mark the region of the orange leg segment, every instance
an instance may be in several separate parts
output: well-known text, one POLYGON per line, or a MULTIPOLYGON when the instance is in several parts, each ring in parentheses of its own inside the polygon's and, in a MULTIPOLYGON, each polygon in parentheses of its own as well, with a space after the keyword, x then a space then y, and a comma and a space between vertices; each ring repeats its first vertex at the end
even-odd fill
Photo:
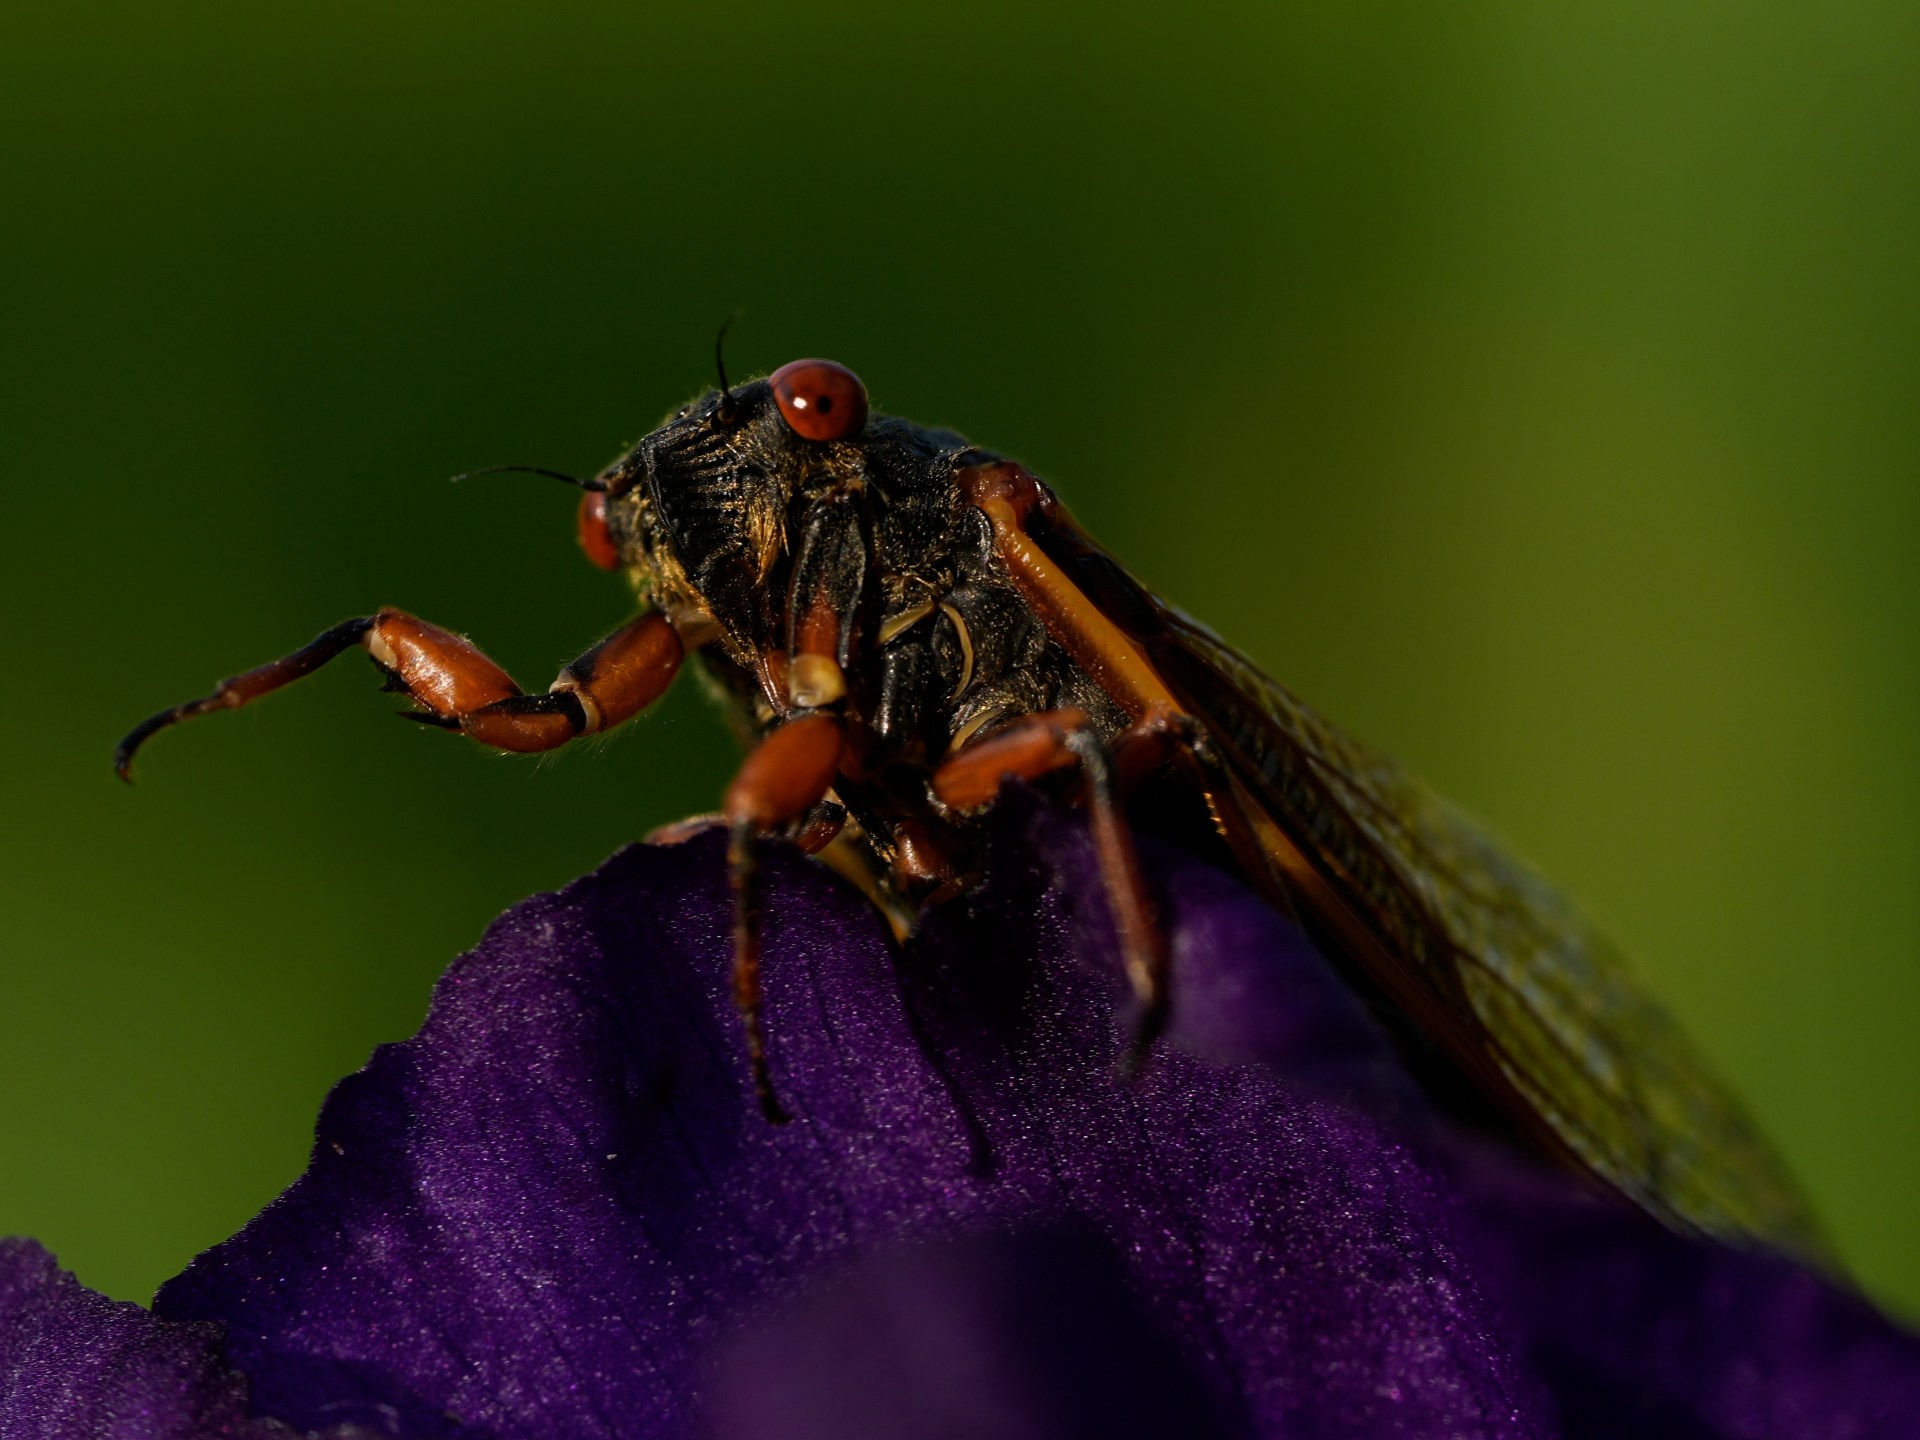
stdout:
POLYGON ((463 733, 494 748, 522 752, 546 750, 630 718, 664 692, 681 662, 684 647, 666 619, 657 613, 642 614, 565 668, 547 695, 525 695, 507 673, 463 637, 392 608, 337 624, 291 655, 222 682, 211 695, 162 711, 136 726, 116 748, 115 769, 126 780, 135 752, 155 733, 181 721, 218 710, 240 708, 308 674, 358 644, 421 709, 410 718, 463 733))
POLYGON ((729 871, 735 899, 733 995, 744 1026, 752 1079, 763 1114, 771 1123, 784 1124, 789 1118, 774 1093, 768 1064, 763 996, 760 980, 760 909, 755 842, 761 836, 807 818, 831 788, 838 771, 845 728, 837 715, 822 711, 803 711, 764 736, 742 765, 723 801, 723 813, 729 825, 729 871))
POLYGON ((156 713, 133 728, 119 743, 114 754, 114 767, 122 781, 131 781, 130 767, 137 750, 154 734, 177 723, 218 710, 239 708, 308 674, 360 642, 375 623, 375 617, 357 617, 327 629, 306 646, 286 657, 220 682, 212 694, 156 713))
POLYGON ((930 782, 935 798, 947 808, 964 812, 980 809, 992 801, 1009 775, 1032 781, 1048 773, 1073 766, 1078 761, 1069 739, 1074 733, 1087 729, 1088 717, 1077 709, 1033 713, 997 732, 968 745, 937 768, 930 782))

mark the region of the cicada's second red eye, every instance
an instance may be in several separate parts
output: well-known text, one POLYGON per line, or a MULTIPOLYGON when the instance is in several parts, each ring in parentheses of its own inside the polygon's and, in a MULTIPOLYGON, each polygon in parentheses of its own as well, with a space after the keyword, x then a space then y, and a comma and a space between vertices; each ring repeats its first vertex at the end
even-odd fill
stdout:
POLYGON ((595 491, 584 494, 577 515, 578 537, 582 548, 590 562, 601 568, 612 570, 621 567, 621 558, 618 548, 610 534, 606 519, 606 494, 595 491))
POLYGON ((801 359, 783 366, 769 378, 781 414, 788 426, 801 437, 816 441, 844 440, 855 436, 864 428, 868 415, 868 400, 864 385, 853 372, 837 363, 820 359, 801 359))

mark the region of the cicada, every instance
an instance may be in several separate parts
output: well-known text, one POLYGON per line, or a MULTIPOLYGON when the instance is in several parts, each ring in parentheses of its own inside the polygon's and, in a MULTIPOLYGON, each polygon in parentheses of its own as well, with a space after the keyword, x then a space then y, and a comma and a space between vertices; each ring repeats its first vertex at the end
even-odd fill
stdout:
POLYGON ((984 813, 1010 778, 1064 786, 1085 807, 1125 971, 1140 1003, 1130 1060, 1146 1055, 1171 1006, 1167 952, 1140 869, 1128 813, 1145 791, 1184 795, 1222 859, 1302 924, 1396 1031, 1412 1036, 1532 1148, 1606 1184, 1672 1226, 1816 1254, 1812 1229, 1790 1179, 1660 1009, 1632 984, 1616 951, 1557 893, 1424 784, 1331 725, 1213 633, 1150 592, 1078 525, 1050 488, 1019 464, 950 432, 870 411, 865 385, 845 366, 811 358, 688 403, 598 475, 580 479, 579 539, 593 562, 632 577, 640 613, 564 668, 546 693, 529 694, 467 639, 393 608, 342 621, 299 650, 137 725, 115 754, 122 777, 141 743, 179 720, 248 704, 357 647, 416 705, 413 717, 503 751, 545 751, 622 724, 660 697, 690 655, 727 702, 750 747, 721 807, 736 898, 734 983, 752 1079, 768 1118, 785 1120, 769 1076, 759 974, 756 841, 777 834, 834 859, 896 918, 960 892, 978 875, 984 813))

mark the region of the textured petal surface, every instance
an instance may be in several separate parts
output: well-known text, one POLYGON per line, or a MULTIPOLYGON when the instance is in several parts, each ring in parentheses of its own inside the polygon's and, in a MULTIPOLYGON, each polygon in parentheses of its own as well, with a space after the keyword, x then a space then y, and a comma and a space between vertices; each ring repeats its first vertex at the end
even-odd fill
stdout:
POLYGON ((973 1235, 957 1242, 881 1252, 822 1285, 745 1341, 728 1346, 713 1389, 718 1431, 729 1440, 1039 1440, 1223 1440, 1227 1432, 1209 1421, 1209 1399, 1171 1344, 1144 1319, 1115 1256, 1093 1237, 1049 1228, 1033 1233, 973 1235))
POLYGON ((246 1384, 220 1357, 217 1326, 165 1322, 132 1303, 112 1301, 79 1285, 44 1249, 28 1240, 0 1240, 0 1435, 10 1440, 199 1440, 203 1437, 229 1437, 233 1440, 292 1440, 292 1431, 272 1421, 248 1418, 246 1384))
POLYGON ((1219 1423, 1235 1433, 1302 1435, 1550 1434, 1546 1403, 1464 1257, 1446 1184, 1389 1123, 1396 1092, 1380 1039, 1297 932, 1232 883, 1195 861, 1156 857, 1175 931, 1186 1012, 1177 1039, 1131 1087, 1111 1074, 1122 1040, 1100 906, 1073 913, 1087 857, 1077 827, 1043 812, 1026 815, 1036 846, 1011 822, 992 888, 936 914, 902 961, 862 899, 787 851, 770 852, 766 974, 777 1081, 798 1122, 769 1128, 743 1096, 741 1044, 726 985, 729 905, 718 838, 627 852, 565 891, 520 905, 446 975, 419 1037, 381 1051, 327 1103, 311 1172, 235 1239, 211 1252, 161 1293, 162 1314, 230 1323, 230 1347, 265 1410, 308 1426, 347 1416, 421 1435, 626 1436, 684 1433, 700 1420, 715 1342, 861 1254, 918 1237, 1065 1221, 1109 1248, 1149 1324, 1178 1350, 1219 1423), (1052 854, 1066 883, 1025 855, 1052 854))
POLYGON ((1479 1274, 1498 1294, 1527 1344, 1526 1360, 1556 1394, 1568 1440, 1629 1435, 1651 1440, 1762 1436, 1822 1440, 1920 1436, 1920 1345, 1862 1300, 1777 1257, 1684 1239, 1649 1224, 1636 1213, 1602 1206, 1503 1157, 1480 1153, 1453 1167, 1483 1240, 1479 1274))
MULTIPOLYGON (((776 1082, 797 1123, 769 1127, 751 1103, 727 981, 730 906, 719 836, 625 852, 566 890, 519 905, 445 975, 419 1036, 382 1050, 327 1101, 309 1173, 243 1231, 164 1288, 156 1309, 170 1321, 226 1324, 223 1358, 201 1330, 69 1292, 196 1355, 220 1404, 240 1403, 226 1359, 249 1378, 254 1408, 309 1431, 353 1421, 378 1434, 493 1440, 718 1435, 734 1440, 1185 1434, 1300 1440, 1387 1436, 1891 1437, 1920 1434, 1920 1347, 1853 1298, 1775 1259, 1681 1239, 1517 1161, 1446 1138, 1351 995, 1295 929, 1222 874, 1169 851, 1147 855, 1175 946, 1177 1021, 1139 1081, 1115 1080, 1127 1006, 1086 841, 1077 822, 1019 798, 1004 807, 988 887, 935 913, 902 954, 858 895, 786 849, 767 851, 766 972, 776 1082)), ((10 1295, 0 1314, 41 1360, 67 1342, 10 1295)))

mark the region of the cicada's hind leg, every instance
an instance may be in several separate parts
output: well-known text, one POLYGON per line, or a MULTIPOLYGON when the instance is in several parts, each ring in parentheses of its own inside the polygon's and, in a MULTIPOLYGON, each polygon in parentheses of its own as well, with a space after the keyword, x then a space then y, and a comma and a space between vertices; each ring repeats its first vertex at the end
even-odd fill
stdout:
POLYGON ((1269 902, 1300 924, 1294 880, 1275 857, 1293 853, 1291 845, 1277 841, 1274 824, 1250 797, 1219 754, 1204 724, 1189 712, 1155 708, 1112 743, 1115 778, 1122 794, 1171 766, 1181 767, 1204 799, 1211 824, 1251 883, 1269 902))
POLYGON ((722 813, 729 829, 729 870, 735 898, 733 997, 742 1019, 753 1083, 763 1113, 771 1123, 784 1123, 790 1118, 779 1102, 771 1081, 760 978, 760 911, 756 843, 762 836, 804 822, 802 842, 815 848, 828 842, 838 827, 833 810, 822 803, 837 774, 844 732, 839 716, 821 709, 797 712, 762 738, 741 766, 726 795, 722 813))
POLYGON ((294 654, 221 682, 210 695, 160 712, 135 727, 115 749, 115 769, 127 780, 135 753, 154 734, 184 720, 215 711, 240 708, 301 678, 357 644, 419 708, 408 717, 458 732, 493 748, 524 753, 552 749, 575 737, 617 725, 645 708, 668 687, 684 655, 682 642, 664 616, 649 612, 628 623, 564 668, 546 695, 526 695, 506 672, 464 638, 391 608, 336 624, 294 654))
MULTIPOLYGON (((1135 1075, 1169 1019, 1171 998, 1169 954, 1165 935, 1150 899, 1107 746, 1101 742, 1084 713, 1073 709, 1032 714, 961 750, 936 769, 931 785, 936 800, 953 811, 968 812, 989 804, 1009 777, 1032 780, 1056 771, 1077 767, 1084 781, 1091 836, 1126 975, 1140 1009, 1121 1066, 1123 1074, 1135 1075)), ((1123 735, 1110 754, 1139 756, 1145 735, 1136 742, 1123 735)))
MULTIPOLYGON (((1133 725, 1113 742, 1112 753, 1121 788, 1175 760, 1195 771, 1216 827, 1254 884, 1274 903, 1295 914, 1291 892, 1303 877, 1287 865, 1307 866, 1297 848, 1283 836, 1218 757, 1200 720, 1188 713, 1142 652, 1028 532, 1028 520, 1035 511, 1060 519, 1057 504, 1039 481, 1016 465, 1001 460, 955 472, 961 491, 989 522, 996 551, 1014 583, 1052 637, 1132 717, 1133 725)), ((1157 1001, 1144 1007, 1142 1028, 1164 1024, 1167 1001, 1162 983, 1157 1001)))

